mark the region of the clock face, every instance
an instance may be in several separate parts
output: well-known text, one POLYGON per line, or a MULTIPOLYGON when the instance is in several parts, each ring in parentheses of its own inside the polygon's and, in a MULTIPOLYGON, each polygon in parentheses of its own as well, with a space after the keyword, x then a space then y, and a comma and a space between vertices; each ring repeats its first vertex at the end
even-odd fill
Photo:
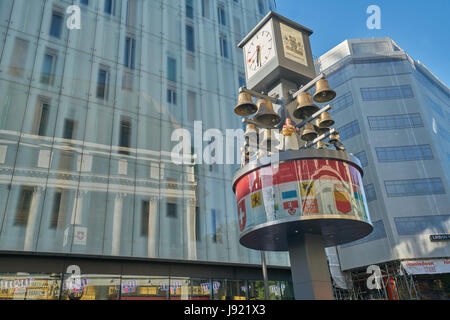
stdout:
POLYGON ((252 39, 248 42, 244 48, 245 54, 247 73, 248 78, 250 78, 275 56, 275 45, 273 37, 271 28, 271 24, 268 24, 255 34, 252 39))

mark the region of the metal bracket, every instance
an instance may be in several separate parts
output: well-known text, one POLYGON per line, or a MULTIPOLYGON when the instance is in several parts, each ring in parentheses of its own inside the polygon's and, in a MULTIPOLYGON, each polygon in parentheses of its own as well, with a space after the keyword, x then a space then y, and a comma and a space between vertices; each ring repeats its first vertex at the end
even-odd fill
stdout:
POLYGON ((311 116, 301 122, 294 127, 300 128, 304 126, 306 124, 319 117, 322 113, 327 111, 333 108, 331 104, 329 104, 318 111, 311 116))

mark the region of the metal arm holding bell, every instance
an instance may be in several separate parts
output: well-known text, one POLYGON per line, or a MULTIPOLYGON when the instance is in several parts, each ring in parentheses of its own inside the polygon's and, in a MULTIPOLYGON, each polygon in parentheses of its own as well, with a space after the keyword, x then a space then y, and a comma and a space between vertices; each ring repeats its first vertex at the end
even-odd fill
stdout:
POLYGON ((318 137, 312 141, 308 143, 301 147, 299 148, 302 149, 306 149, 311 147, 312 146, 313 146, 319 142, 325 139, 332 134, 334 134, 336 131, 336 129, 331 129, 330 131, 318 137))
POLYGON ((331 103, 318 111, 311 116, 304 120, 295 126, 298 128, 300 128, 302 127, 313 120, 317 118, 324 112, 325 112, 329 111, 332 107, 331 103))
POLYGON ((240 93, 247 93, 251 95, 256 98, 269 100, 270 101, 274 104, 279 105, 283 104, 283 101, 280 99, 266 95, 263 94, 253 90, 248 89, 245 87, 240 87, 239 92, 240 93))

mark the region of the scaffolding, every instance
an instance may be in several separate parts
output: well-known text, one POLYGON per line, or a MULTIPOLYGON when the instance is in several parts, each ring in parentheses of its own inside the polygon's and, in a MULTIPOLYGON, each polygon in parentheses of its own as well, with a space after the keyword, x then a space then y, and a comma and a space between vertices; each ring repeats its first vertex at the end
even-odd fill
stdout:
POLYGON ((333 282, 333 292, 336 300, 421 300, 421 295, 416 285, 415 280, 413 275, 408 275, 402 268, 400 261, 394 261, 378 265, 381 272, 381 278, 377 280, 379 287, 375 289, 369 289, 367 285, 369 278, 373 274, 367 272, 367 268, 362 268, 344 272, 348 290, 339 289, 333 282))

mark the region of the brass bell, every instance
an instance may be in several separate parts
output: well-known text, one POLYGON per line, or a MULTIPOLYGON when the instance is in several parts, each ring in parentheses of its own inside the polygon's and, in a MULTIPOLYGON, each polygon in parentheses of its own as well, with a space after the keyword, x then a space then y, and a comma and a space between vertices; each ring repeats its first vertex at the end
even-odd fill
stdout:
POLYGON ((316 105, 313 102, 310 94, 306 92, 301 92, 297 97, 297 101, 298 105, 296 109, 293 113, 294 117, 298 118, 299 119, 305 119, 309 117, 319 110, 321 109, 316 105))
POLYGON ((330 88, 327 80, 326 79, 322 79, 316 82, 316 92, 314 95, 314 101, 318 102, 319 103, 324 103, 328 102, 332 100, 336 97, 336 92, 330 88))
POLYGON ((272 137, 272 133, 271 130, 267 129, 263 129, 262 132, 263 137, 261 143, 260 141, 260 146, 264 148, 264 149, 268 151, 272 150, 272 148, 276 148, 280 143, 276 138, 277 137, 272 137))
POLYGON ((308 123, 305 126, 305 128, 302 133, 301 139, 308 142, 313 140, 318 137, 318 135, 313 125, 314 124, 308 123))
POLYGON ((247 138, 248 136, 249 140, 249 145, 257 145, 258 134, 258 130, 254 124, 249 123, 246 127, 246 132, 244 133, 244 137, 247 138))
POLYGON ((327 147, 326 143, 322 141, 320 141, 316 144, 316 148, 319 149, 326 149, 327 147))
POLYGON ((329 141, 330 143, 334 143, 340 141, 340 137, 338 133, 332 133, 329 137, 329 141))
POLYGON ((251 96, 251 95, 245 92, 241 92, 239 95, 238 99, 238 103, 234 110, 235 113, 240 116, 248 116, 254 114, 258 110, 257 106, 253 103, 251 96))
POLYGON ((331 119, 331 118, 328 112, 323 112, 320 116, 319 120, 318 118, 318 123, 320 128, 330 128, 333 124, 334 126, 335 121, 331 119))
POLYGON ((275 112, 274 113, 272 102, 269 100, 263 99, 261 99, 257 101, 257 106, 258 110, 254 118, 257 121, 269 126, 273 126, 277 124, 281 121, 281 117, 275 112))
POLYGON ((318 122, 320 121, 318 120, 317 120, 315 125, 314 126, 315 129, 318 134, 318 136, 320 136, 326 133, 331 129, 329 128, 323 128, 319 127, 318 122))

